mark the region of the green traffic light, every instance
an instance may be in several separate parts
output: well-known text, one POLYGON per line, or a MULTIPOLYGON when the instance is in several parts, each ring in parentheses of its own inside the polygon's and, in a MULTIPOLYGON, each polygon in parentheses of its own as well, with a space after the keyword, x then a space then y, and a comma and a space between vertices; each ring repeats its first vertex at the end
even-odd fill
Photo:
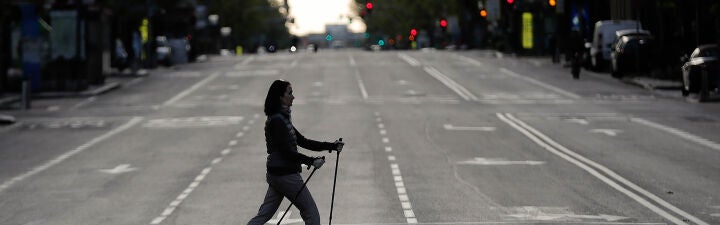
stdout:
POLYGON ((333 35, 326 35, 326 39, 327 41, 331 41, 333 37, 331 36, 333 35))
POLYGON ((384 40, 379 40, 378 43, 378 45, 382 46, 386 45, 385 44, 384 40))

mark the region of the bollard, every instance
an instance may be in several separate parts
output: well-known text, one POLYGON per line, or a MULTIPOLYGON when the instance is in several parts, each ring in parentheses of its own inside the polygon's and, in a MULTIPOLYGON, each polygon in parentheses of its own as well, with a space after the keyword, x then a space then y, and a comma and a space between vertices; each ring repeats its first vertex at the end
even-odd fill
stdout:
POLYGON ((31 82, 27 79, 24 79, 22 82, 22 108, 23 110, 27 110, 31 108, 31 89, 30 91, 31 85, 30 87, 31 82))
POLYGON ((703 68, 701 74, 701 80, 699 97, 699 101, 701 102, 706 101, 709 97, 709 82, 707 68, 703 68))

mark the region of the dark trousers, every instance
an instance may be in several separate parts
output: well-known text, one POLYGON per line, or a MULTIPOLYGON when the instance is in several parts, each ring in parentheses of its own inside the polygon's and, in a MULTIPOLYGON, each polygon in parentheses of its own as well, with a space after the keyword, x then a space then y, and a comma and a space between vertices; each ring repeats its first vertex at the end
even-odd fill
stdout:
POLYGON ((283 198, 288 198, 300 211, 301 216, 306 225, 320 225, 320 218, 318 209, 307 187, 306 186, 298 196, 297 194, 303 186, 303 180, 299 173, 293 173, 293 174, 278 176, 268 174, 266 179, 269 185, 263 202, 259 210, 257 215, 248 222, 248 225, 262 225, 272 218, 282 202, 283 198))

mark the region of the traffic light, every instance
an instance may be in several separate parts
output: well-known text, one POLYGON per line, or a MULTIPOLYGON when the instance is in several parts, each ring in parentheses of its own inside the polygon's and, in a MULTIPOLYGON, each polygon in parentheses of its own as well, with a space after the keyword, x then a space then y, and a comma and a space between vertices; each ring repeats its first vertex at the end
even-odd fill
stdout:
POLYGON ((365 5, 365 6, 367 13, 367 14, 371 14, 372 12, 373 7, 373 3, 371 2, 367 2, 365 5))
POLYGON ((441 19, 439 22, 439 24, 443 31, 446 31, 448 24, 446 19, 441 19))
POLYGON ((485 9, 481 9, 480 12, 480 16, 484 18, 488 17, 487 16, 487 11, 485 9))
POLYGON ((548 5, 551 7, 555 7, 557 4, 556 0, 548 0, 548 5))
POLYGON ((414 28, 410 30, 410 35, 413 36, 417 36, 417 30, 414 28))
POLYGON ((513 4, 514 2, 514 0, 507 0, 505 1, 509 4, 513 4))

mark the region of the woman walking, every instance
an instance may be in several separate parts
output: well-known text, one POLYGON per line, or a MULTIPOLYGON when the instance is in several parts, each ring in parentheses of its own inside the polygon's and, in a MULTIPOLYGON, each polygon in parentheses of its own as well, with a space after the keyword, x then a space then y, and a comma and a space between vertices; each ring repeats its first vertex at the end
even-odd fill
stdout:
POLYGON ((290 108, 294 99, 291 83, 283 80, 275 80, 271 85, 265 100, 264 111, 267 117, 265 128, 265 136, 268 155, 266 165, 267 169, 266 180, 269 185, 263 202, 256 216, 250 220, 247 225, 262 225, 272 218, 284 197, 289 199, 300 210, 300 214, 306 225, 320 225, 319 211, 307 187, 303 187, 303 181, 301 175, 301 164, 311 165, 319 169, 324 163, 324 159, 310 157, 298 152, 297 146, 314 151, 330 150, 341 151, 344 143, 340 141, 330 142, 321 142, 308 139, 301 135, 291 122, 290 108))

